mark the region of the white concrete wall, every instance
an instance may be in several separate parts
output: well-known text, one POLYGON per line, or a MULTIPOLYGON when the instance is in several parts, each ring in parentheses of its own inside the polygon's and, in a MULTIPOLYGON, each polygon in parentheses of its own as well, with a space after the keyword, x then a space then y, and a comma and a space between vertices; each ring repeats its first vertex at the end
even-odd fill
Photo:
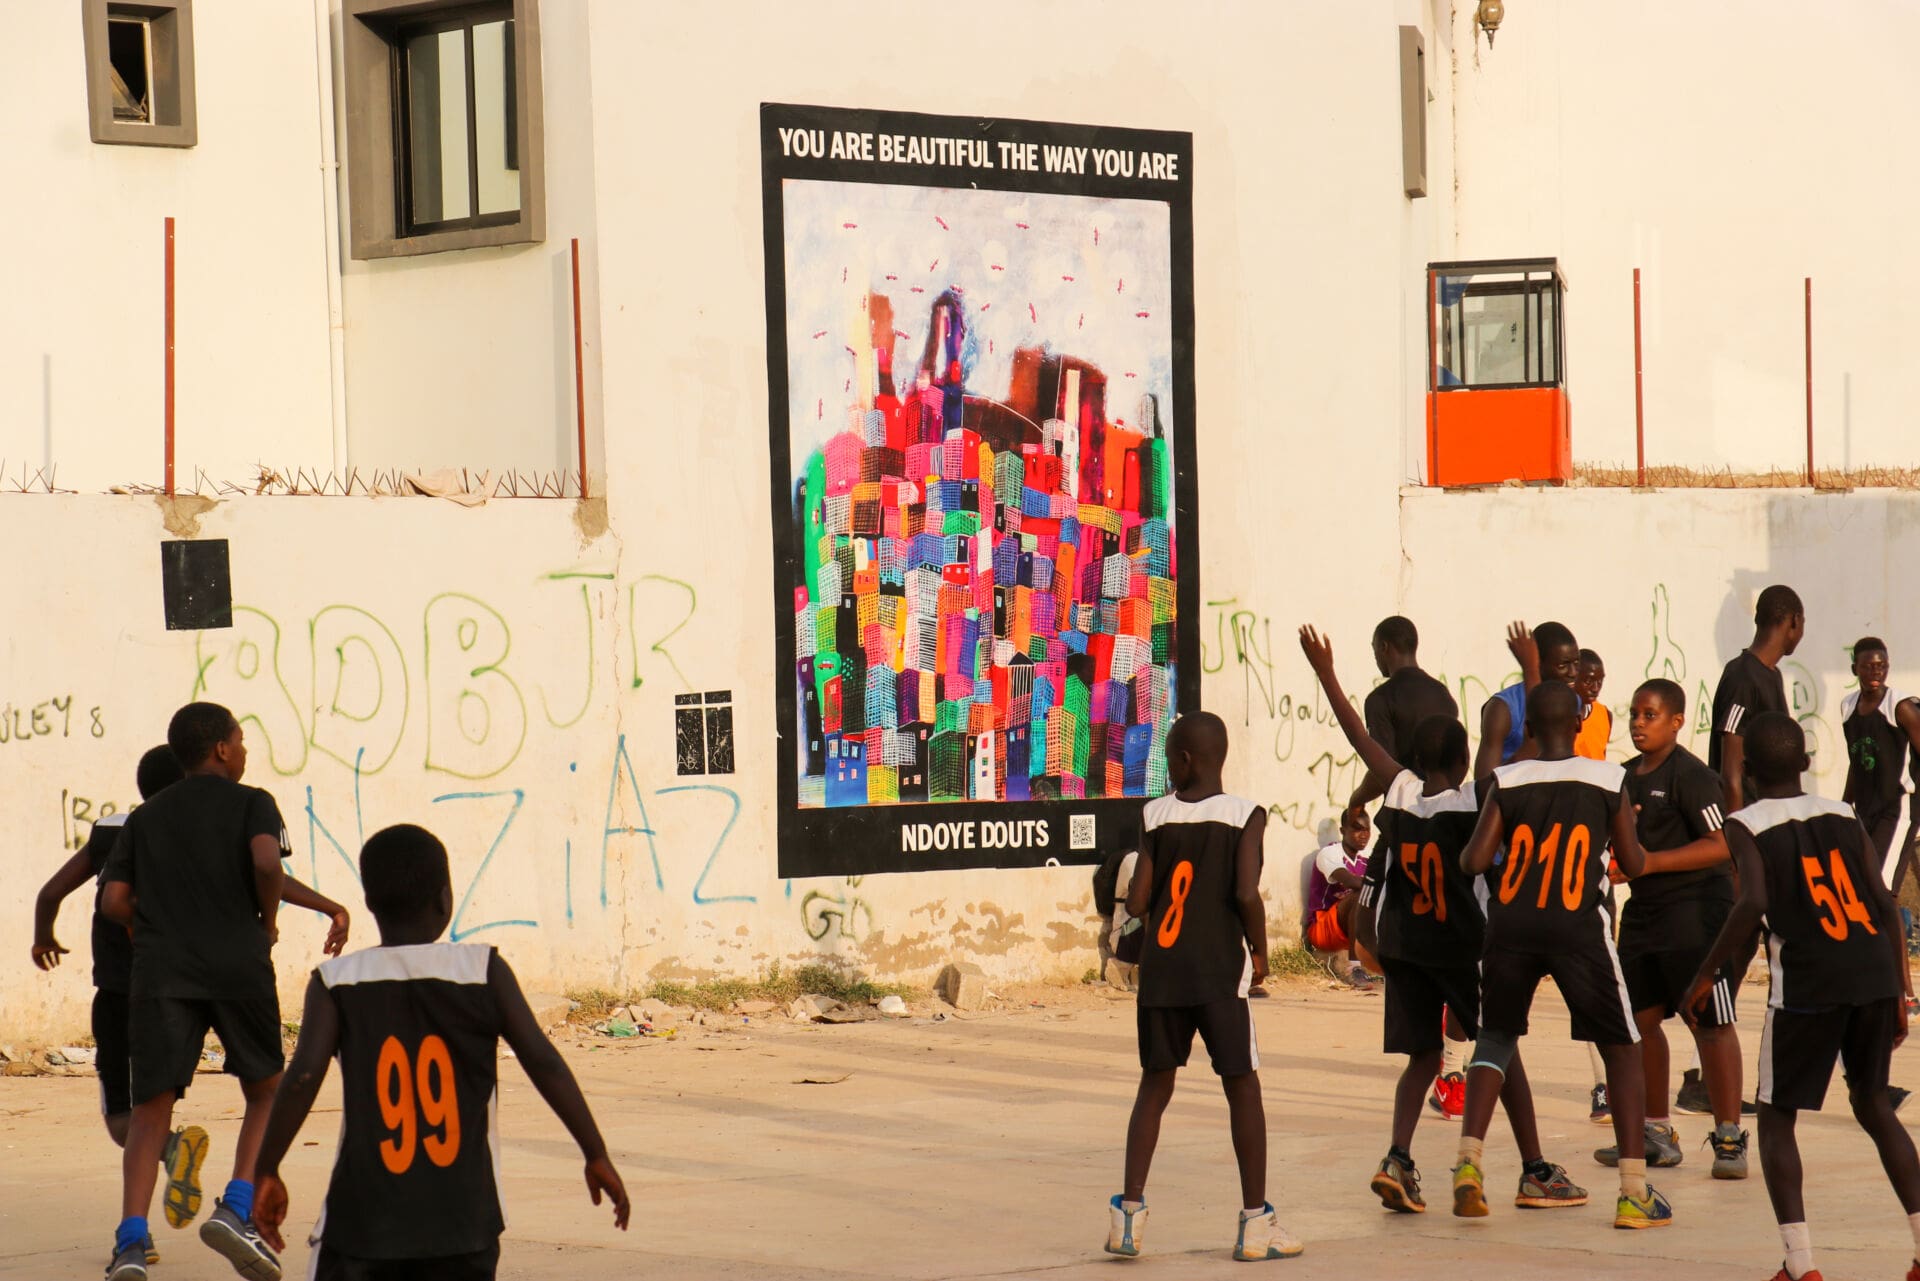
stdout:
POLYGON ((10 57, 0 91, 8 141, 7 180, 0 221, 7 266, 0 294, 0 454, 9 476, 55 466, 60 487, 96 492, 124 482, 160 483, 163 469, 163 218, 177 219, 177 474, 183 488, 201 468, 216 480, 248 481, 260 459, 330 465, 326 293, 314 23, 307 5, 215 3, 196 6, 194 27, 199 146, 188 149, 93 144, 90 139, 80 5, 38 2, 8 6, 10 57))
POLYGON ((1907 54, 1920 39, 1920 8, 1898 0, 1815 7, 1789 0, 1689 5, 1640 0, 1599 4, 1562 1, 1511 5, 1493 48, 1471 37, 1472 3, 1456 4, 1459 258, 1559 255, 1570 277, 1568 348, 1576 460, 1633 462, 1631 269, 1642 267, 1648 461, 1751 470, 1804 465, 1803 278, 1813 276, 1816 461, 1819 466, 1913 464, 1918 460, 1907 371, 1920 331, 1920 265, 1904 215, 1920 198, 1920 152, 1889 140, 1920 114, 1920 87, 1907 54))

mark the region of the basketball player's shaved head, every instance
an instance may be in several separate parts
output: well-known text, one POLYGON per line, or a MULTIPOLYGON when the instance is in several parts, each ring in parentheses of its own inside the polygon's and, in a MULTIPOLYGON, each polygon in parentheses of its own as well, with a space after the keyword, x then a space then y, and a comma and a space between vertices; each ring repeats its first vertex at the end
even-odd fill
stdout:
POLYGON ((1544 681, 1527 696, 1527 720, 1530 733, 1544 744, 1572 738, 1578 732, 1581 719, 1579 698, 1570 685, 1557 681, 1544 681))

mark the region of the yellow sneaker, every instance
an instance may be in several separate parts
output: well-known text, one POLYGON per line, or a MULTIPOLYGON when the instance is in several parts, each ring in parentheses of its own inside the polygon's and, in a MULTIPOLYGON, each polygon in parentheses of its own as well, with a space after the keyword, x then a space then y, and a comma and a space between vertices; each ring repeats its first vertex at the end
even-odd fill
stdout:
POLYGON ((209 1152, 210 1141, 206 1131, 198 1126, 191 1125, 177 1130, 169 1137, 163 1150, 162 1163, 168 1177, 162 1206, 168 1223, 176 1229, 185 1227, 199 1214, 203 1195, 198 1176, 209 1152))
POLYGON ((1464 1161, 1453 1169, 1454 1216, 1459 1217, 1485 1217, 1489 1215, 1490 1209, 1485 1197, 1482 1172, 1473 1162, 1464 1161))
POLYGON ((1673 1220, 1673 1211, 1669 1202, 1649 1184, 1645 1199, 1636 1199, 1623 1195, 1618 1198, 1614 1226, 1619 1229, 1644 1229, 1670 1225, 1673 1220))

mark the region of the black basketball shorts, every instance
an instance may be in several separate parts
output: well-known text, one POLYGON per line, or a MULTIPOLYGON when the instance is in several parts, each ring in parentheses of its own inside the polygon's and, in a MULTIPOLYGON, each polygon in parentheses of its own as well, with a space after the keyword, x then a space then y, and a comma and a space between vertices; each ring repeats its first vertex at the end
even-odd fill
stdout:
POLYGON ((1152 1072, 1167 1071, 1186 1066, 1196 1032, 1208 1048, 1214 1071, 1222 1077, 1245 1075, 1259 1068, 1257 1041, 1252 1021, 1251 1002, 1245 997, 1229 997, 1201 1006, 1156 1007, 1141 1006, 1136 1010, 1142 1071, 1152 1072))
POLYGON ((1570 1012, 1572 1039, 1600 1044, 1630 1044, 1638 1042, 1628 991, 1609 935, 1602 931, 1607 922, 1603 914, 1595 912, 1592 919, 1553 950, 1521 950, 1491 942, 1482 963, 1481 1027, 1516 1038, 1526 1035, 1531 1002, 1541 978, 1553 978, 1570 1012))
POLYGON ((100 1089, 103 1117, 128 1114, 132 1107, 131 1063, 129 1047, 129 1001, 124 993, 97 990, 92 1004, 91 1029, 95 1044, 95 1067, 100 1089))
POLYGON ((1837 1057, 1842 1064, 1850 1089, 1869 1094, 1886 1091, 1889 1083, 1890 1061, 1899 1024, 1899 996, 1867 1004, 1800 1011, 1769 1007, 1763 1027, 1759 1059, 1758 1102, 1785 1109, 1820 1111, 1837 1057))
POLYGON ((429 1258, 370 1260, 342 1254, 322 1241, 315 1248, 311 1281, 491 1281, 496 1275, 500 1250, 497 1241, 486 1249, 470 1254, 429 1258))
POLYGON ((217 1035, 225 1055, 224 1071, 248 1083, 277 1076, 284 1066, 278 995, 271 988, 256 997, 229 999, 195 999, 141 996, 130 1001, 129 1037, 132 1099, 136 1105, 170 1091, 183 1095, 191 1084, 208 1030, 217 1035))
POLYGON ((1380 961, 1385 978, 1383 1052, 1390 1054, 1418 1055, 1442 1049, 1444 1010, 1451 1009, 1470 1040, 1478 1035, 1481 975, 1478 965, 1428 966, 1381 956, 1380 961))

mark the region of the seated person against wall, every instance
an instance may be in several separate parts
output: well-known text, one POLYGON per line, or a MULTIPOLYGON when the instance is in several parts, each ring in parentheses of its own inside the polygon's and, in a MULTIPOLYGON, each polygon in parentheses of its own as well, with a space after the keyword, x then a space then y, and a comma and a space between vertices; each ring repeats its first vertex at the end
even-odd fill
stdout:
POLYGON ((1359 989, 1372 989, 1373 983, 1353 941, 1353 917, 1367 862, 1371 835, 1371 823, 1364 807, 1354 806, 1342 813, 1339 841, 1324 846, 1315 856, 1304 916, 1304 944, 1325 957, 1328 970, 1337 979, 1359 989))

